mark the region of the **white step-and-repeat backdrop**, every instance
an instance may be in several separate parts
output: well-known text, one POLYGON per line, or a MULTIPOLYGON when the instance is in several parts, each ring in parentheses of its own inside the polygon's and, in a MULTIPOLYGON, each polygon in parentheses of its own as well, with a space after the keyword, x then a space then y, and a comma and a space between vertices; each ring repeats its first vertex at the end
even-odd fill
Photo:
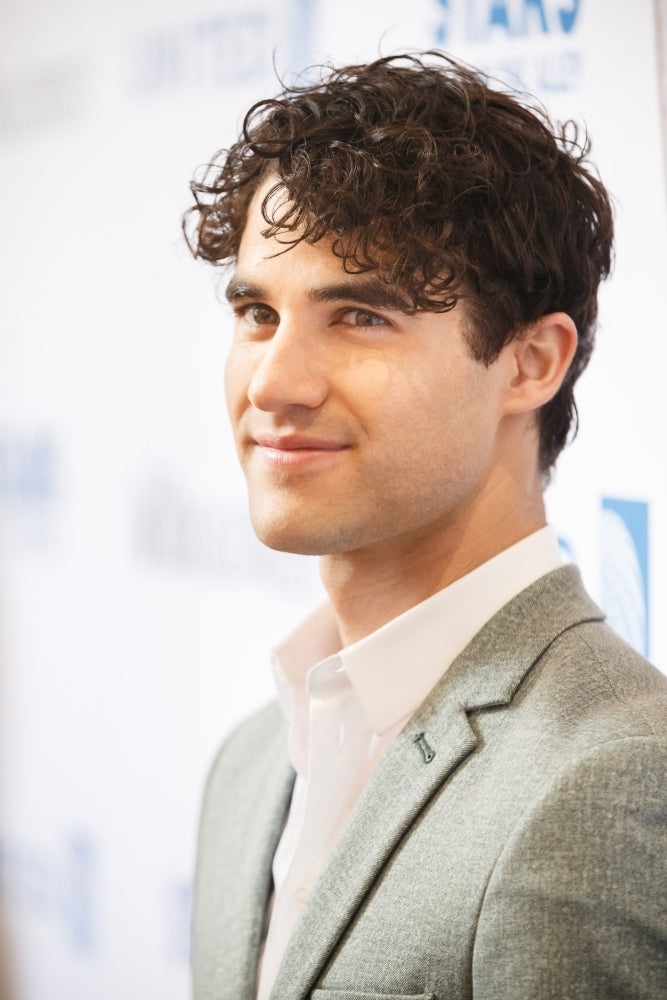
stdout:
POLYGON ((198 803, 208 764, 221 738, 242 716, 271 695, 267 651, 322 595, 314 562, 267 552, 252 538, 224 411, 221 376, 230 327, 212 272, 190 260, 180 237, 180 220, 194 168, 232 140, 246 106, 277 89, 275 71, 289 79, 313 62, 362 60, 406 48, 444 48, 539 95, 554 115, 586 121, 601 174, 616 197, 618 241, 616 273, 603 292, 597 354, 579 389, 581 430, 548 493, 550 512, 567 551, 619 630, 666 669, 667 661, 667 572, 665 436, 667 222, 660 108, 660 12, 647 0, 190 0, 4 0, 0 17, 0 955, 1 1000, 185 1000, 189 994, 188 941, 190 890, 198 803))

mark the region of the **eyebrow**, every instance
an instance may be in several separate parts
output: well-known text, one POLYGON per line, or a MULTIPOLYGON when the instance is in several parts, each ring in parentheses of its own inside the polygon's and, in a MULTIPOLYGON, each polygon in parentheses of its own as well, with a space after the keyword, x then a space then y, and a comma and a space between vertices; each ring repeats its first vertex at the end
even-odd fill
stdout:
MULTIPOLYGON (((375 279, 349 280, 316 287, 307 292, 308 299, 314 303, 325 303, 343 301, 349 301, 371 307, 398 310, 406 313, 414 311, 404 291, 395 285, 375 279)), ((270 298, 266 289, 259 285, 246 281, 240 276, 233 276, 226 287, 225 294, 227 299, 231 304, 240 300, 256 299, 261 301, 270 298)))

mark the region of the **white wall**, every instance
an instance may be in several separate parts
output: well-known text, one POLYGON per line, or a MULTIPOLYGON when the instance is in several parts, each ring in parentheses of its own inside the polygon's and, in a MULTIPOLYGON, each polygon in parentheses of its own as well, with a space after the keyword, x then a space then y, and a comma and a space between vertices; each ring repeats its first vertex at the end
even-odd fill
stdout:
POLYGON ((263 550, 247 526, 243 485, 232 454, 221 386, 229 323, 210 272, 190 260, 180 237, 180 213, 189 203, 188 182, 196 165, 232 140, 245 107, 276 89, 273 62, 285 74, 325 58, 348 62, 400 49, 442 46, 485 68, 517 74, 558 115, 587 121, 600 171, 617 199, 618 244, 616 273, 602 294, 599 348, 579 392, 582 429, 548 494, 552 517, 593 592, 629 639, 667 665, 667 628, 659 613, 666 595, 663 379, 667 358, 662 322, 667 244, 653 10, 649 0, 386 0, 364 4, 347 0, 58 0, 5 0, 0 16, 0 727, 0 876, 5 1000, 184 1000, 188 995, 188 904, 198 802, 209 761, 222 737, 244 714, 271 695, 267 650, 322 594, 313 563, 263 550))

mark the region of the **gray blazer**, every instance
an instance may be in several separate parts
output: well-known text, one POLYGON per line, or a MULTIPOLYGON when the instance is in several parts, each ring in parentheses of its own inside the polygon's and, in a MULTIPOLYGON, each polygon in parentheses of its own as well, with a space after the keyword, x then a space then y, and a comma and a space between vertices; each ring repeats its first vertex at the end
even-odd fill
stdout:
MULTIPOLYGON (((585 593, 575 568, 564 566, 527 588, 490 620, 448 670, 385 755, 358 802, 294 930, 273 991, 275 1000, 372 998, 464 1000, 598 1000, 667 998, 667 679, 621 641, 602 621, 603 615, 585 593)), ((290 797, 293 775, 287 759, 285 727, 275 704, 245 723, 225 744, 211 771, 203 807, 194 897, 193 968, 195 1000, 252 1000, 274 852, 290 797)))

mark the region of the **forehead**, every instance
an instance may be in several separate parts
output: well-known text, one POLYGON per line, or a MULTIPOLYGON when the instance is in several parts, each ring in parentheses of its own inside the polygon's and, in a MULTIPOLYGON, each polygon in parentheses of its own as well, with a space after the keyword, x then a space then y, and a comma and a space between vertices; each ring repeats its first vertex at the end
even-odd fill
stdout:
MULTIPOLYGON (((303 230, 291 226, 280 229, 280 220, 290 213, 291 206, 288 193, 275 174, 269 174, 261 183, 252 196, 247 207, 245 222, 241 234, 237 256, 237 264, 244 259, 260 260, 264 258, 270 259, 286 253, 301 243, 300 238, 303 230)), ((331 250, 333 241, 333 237, 319 241, 320 245, 331 250)))
POLYGON ((261 184, 250 201, 237 255, 237 265, 225 292, 230 301, 259 295, 265 282, 282 281, 292 284, 297 281, 304 296, 314 302, 320 302, 351 298, 377 308, 396 309, 409 313, 415 312, 409 294, 380 270, 351 270, 333 250, 334 235, 310 243, 299 239, 299 229, 268 234, 269 220, 281 215, 288 203, 285 189, 274 190, 277 178, 272 175, 261 184))

